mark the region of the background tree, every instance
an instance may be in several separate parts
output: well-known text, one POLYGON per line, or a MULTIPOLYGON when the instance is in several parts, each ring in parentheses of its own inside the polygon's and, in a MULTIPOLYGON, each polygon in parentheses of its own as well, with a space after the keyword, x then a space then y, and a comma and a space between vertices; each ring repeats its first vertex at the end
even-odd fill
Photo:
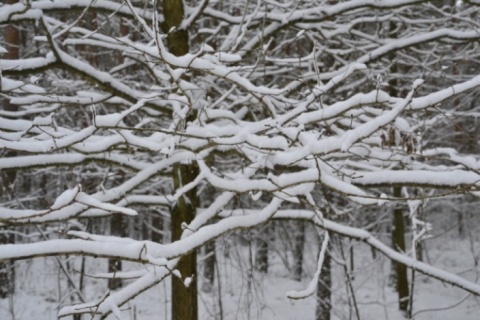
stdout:
MULTIPOLYGON (((7 24, 3 29, 5 46, 4 50, 0 52, 1 58, 11 60, 20 58, 20 48, 21 44, 19 27, 12 24, 7 24)), ((0 298, 4 298, 12 295, 15 289, 15 280, 14 263, 9 261, 4 262, 0 262, 0 298)), ((16 176, 16 171, 10 171, 6 172, 2 172, 2 185, 0 188, 0 199, 4 198, 4 201, 12 200, 14 197, 15 182, 16 176)), ((0 225, 0 244, 14 243, 15 239, 14 233, 8 228, 2 228, 0 225)), ((9 100, 0 97, 0 101, 2 104, 2 109, 7 113, 18 111, 18 107, 11 104, 9 100)), ((1 156, 8 157, 14 157, 16 153, 7 151, 1 156)), ((16 3, 16 0, 7 0, 6 3, 11 5, 16 3)))

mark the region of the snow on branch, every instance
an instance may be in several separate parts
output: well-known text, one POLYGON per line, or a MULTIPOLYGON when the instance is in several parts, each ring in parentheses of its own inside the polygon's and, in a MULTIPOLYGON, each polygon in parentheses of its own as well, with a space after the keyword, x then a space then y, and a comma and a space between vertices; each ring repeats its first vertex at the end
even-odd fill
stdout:
POLYGON ((328 232, 325 232, 324 238, 321 247, 317 264, 317 268, 315 273, 313 277, 309 283, 306 289, 299 291, 293 291, 287 292, 287 297, 291 299, 303 299, 308 297, 314 294, 320 277, 325 255, 328 245, 329 240, 330 240, 328 232))
MULTIPOLYGON (((472 17, 476 1, 454 6, 422 5, 424 1, 368 0, 333 1, 319 6, 307 1, 294 2, 202 1, 185 8, 184 20, 175 28, 162 31, 163 11, 152 3, 79 0, 39 0, 0 5, 0 24, 19 25, 26 36, 21 39, 35 50, 19 51, 25 58, 5 58, 14 48, 6 44, 0 47, 0 91, 6 107, 0 113, 0 227, 44 226, 61 230, 60 239, 0 244, 0 261, 63 255, 93 256, 134 262, 134 271, 114 273, 133 280, 128 285, 91 302, 62 308, 59 317, 90 312, 94 319, 102 319, 112 312, 120 319, 122 305, 175 272, 178 261, 214 239, 233 231, 254 228, 275 219, 309 220, 326 231, 313 279, 304 291, 287 293, 296 300, 313 294, 332 233, 365 242, 394 261, 480 296, 480 286, 391 249, 365 230, 322 217, 319 208, 327 202, 356 217, 357 208, 376 207, 388 201, 417 203, 413 192, 404 198, 388 196, 390 186, 423 188, 421 194, 439 198, 451 195, 463 198, 465 193, 478 193, 480 186, 479 150, 469 116, 476 111, 479 83, 478 24, 472 17), (148 221, 153 212, 156 218, 177 218, 174 208, 184 201, 193 217, 180 222, 184 233, 171 243, 168 235, 160 241, 147 233, 130 238, 106 233, 87 232, 87 220, 117 214, 130 216, 133 232, 148 221), (186 53, 179 57, 171 53, 172 39, 183 34, 186 53), (74 223, 81 231, 67 230, 74 223), (446 187, 448 194, 436 191, 446 187)), ((101 277, 113 277, 112 273, 98 272, 101 277)))
POLYGON ((461 189, 465 188, 474 190, 478 190, 480 187, 480 174, 473 171, 458 170, 442 171, 414 170, 387 170, 380 172, 357 172, 359 177, 354 179, 352 182, 357 185, 369 186, 392 185, 414 185, 436 187, 460 188, 461 189))
POLYGON ((404 254, 400 253, 389 247, 371 235, 368 231, 361 229, 342 225, 327 219, 320 220, 314 212, 305 210, 279 210, 273 218, 276 219, 303 219, 311 221, 317 226, 324 229, 337 234, 364 242, 377 250, 392 260, 405 265, 410 268, 441 281, 452 285, 462 289, 475 295, 480 297, 480 285, 462 278, 455 274, 434 267, 426 263, 419 261, 415 258, 410 257, 404 254))

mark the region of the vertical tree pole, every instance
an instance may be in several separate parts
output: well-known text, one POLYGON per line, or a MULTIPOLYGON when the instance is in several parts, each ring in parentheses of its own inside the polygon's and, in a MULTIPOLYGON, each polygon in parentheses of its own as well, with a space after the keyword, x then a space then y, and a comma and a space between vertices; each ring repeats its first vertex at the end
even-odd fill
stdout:
MULTIPOLYGON (((316 295, 317 301, 315 313, 315 320, 331 320, 331 312, 332 306, 331 302, 332 284, 331 257, 332 241, 329 241, 326 249, 319 279, 317 284, 316 295)), ((331 191, 325 188, 322 193, 324 199, 323 203, 320 207, 323 213, 323 216, 327 219, 334 216, 334 212, 331 204, 333 203, 333 196, 331 191)))
MULTIPOLYGON (((197 320, 198 316, 197 287, 196 266, 196 252, 193 252, 181 258, 177 266, 177 269, 183 277, 190 277, 194 276, 189 286, 187 288, 182 280, 176 277, 172 277, 172 320, 197 320)), ((182 223, 190 223, 195 216, 197 200, 196 193, 196 187, 178 200, 171 210, 171 223, 172 241, 179 240, 183 232, 182 223)), ((198 172, 198 167, 192 165, 175 165, 173 169, 173 176, 174 188, 177 189, 194 180, 198 172)))
POLYGON ((316 293, 317 301, 315 317, 316 320, 330 320, 331 316, 331 288, 332 284, 331 271, 331 257, 330 255, 331 245, 329 242, 327 249, 325 253, 324 259, 321 271, 321 275, 317 284, 317 289, 316 293))
MULTIPOLYGON (((182 280, 176 277, 172 277, 172 320, 197 320, 198 316, 197 287, 196 266, 196 252, 193 252, 188 255, 182 257, 177 267, 183 277, 190 277, 194 276, 189 286, 187 288, 182 280)), ((162 26, 162 30, 167 33, 167 46, 169 51, 176 56, 181 56, 187 54, 189 50, 188 37, 188 30, 178 30, 184 16, 184 9, 182 0, 163 0, 163 8, 164 22, 162 26)), ((194 188, 177 201, 171 209, 171 225, 172 241, 179 240, 183 232, 182 223, 190 223, 196 214, 197 202, 196 188, 194 188)), ((172 170, 174 190, 182 187, 195 179, 198 174, 198 168, 196 164, 176 164, 172 170)), ((195 114, 191 114, 190 117, 195 117, 195 114)))
MULTIPOLYGON (((121 214, 115 214, 110 217, 110 235, 118 237, 125 237, 125 226, 123 222, 124 220, 121 214)), ((115 259, 108 259, 108 272, 114 274, 122 271, 122 261, 115 259)), ((115 277, 108 280, 108 288, 111 290, 116 290, 122 287, 122 279, 115 277)))
MULTIPOLYGON (((406 266, 400 263, 393 263, 392 273, 390 276, 390 284, 394 285, 398 293, 398 299, 399 309, 407 313, 409 300, 409 287, 408 283, 407 270, 406 266)), ((402 208, 397 205, 393 210, 392 233, 392 245, 395 250, 404 253, 405 249, 404 225, 403 212, 402 208)), ((398 80, 394 78, 389 81, 389 94, 392 96, 398 96, 398 80)), ((398 66, 396 62, 396 56, 393 51, 389 56, 391 65, 390 68, 390 72, 394 75, 398 73, 398 66)), ((397 38, 397 29, 394 22, 389 22, 389 33, 392 38, 397 38)), ((401 198, 401 187, 393 187, 393 196, 397 198, 401 198)), ((395 141, 390 141, 390 144, 395 145, 395 141)))
MULTIPOLYGON (((215 279, 215 269, 217 264, 216 253, 216 244, 215 240, 211 240, 204 245, 203 270, 203 281, 201 290, 204 292, 209 293, 213 292, 213 290, 215 279)), ((204 208, 208 207, 212 203, 215 198, 215 189, 207 185, 204 189, 202 193, 202 197, 198 199, 199 203, 199 207, 204 208)), ((214 156, 211 156, 206 159, 209 167, 214 165, 214 156)), ((221 287, 219 283, 219 290, 218 294, 219 298, 219 306, 221 309, 221 294, 220 289, 221 287)))
POLYGON ((305 221, 299 221, 296 225, 295 241, 294 248, 294 256, 293 279, 297 281, 302 281, 303 259, 303 255, 305 239, 305 221))
POLYGON ((167 33, 167 45, 168 49, 173 55, 178 56, 183 56, 189 52, 188 31, 178 29, 182 22, 184 15, 184 9, 182 0, 163 0, 163 7, 164 23, 161 30, 167 33))
POLYGON ((212 240, 205 245, 205 254, 203 272, 203 278, 202 291, 210 294, 213 290, 215 274, 216 255, 215 252, 215 240, 212 240))
MULTIPOLYGON (((407 274, 407 267, 403 264, 399 263, 395 263, 396 279, 396 287, 398 294, 399 309, 405 312, 408 310, 409 296, 409 290, 407 274)), ((392 241, 392 244, 395 250, 404 253, 405 249, 404 227, 403 210, 397 206, 393 211, 392 241)), ((401 187, 394 187, 394 197, 401 197, 401 187)))
POLYGON ((270 232, 270 225, 266 224, 256 233, 256 241, 255 262, 255 266, 256 270, 262 273, 268 273, 268 268, 269 264, 268 257, 269 250, 270 232))
MULTIPOLYGON (((13 294, 15 289, 15 280, 14 263, 9 261, 0 262, 0 298, 5 298, 13 294)), ((4 30, 4 36, 7 53, 5 53, 3 58, 8 59, 19 59, 20 53, 20 30, 15 26, 9 23, 4 30)), ((3 187, 7 198, 11 198, 16 177, 16 171, 9 171, 2 174, 3 187)), ((14 243, 15 239, 14 236, 8 233, 8 228, 0 228, 0 244, 14 243)), ((2 99, 3 104, 2 107, 4 111, 18 111, 18 107, 16 105, 12 105, 7 99, 2 99)), ((3 156, 12 157, 16 156, 16 153, 12 152, 8 152, 3 156)), ((18 0, 7 0, 5 4, 15 4, 18 0)))

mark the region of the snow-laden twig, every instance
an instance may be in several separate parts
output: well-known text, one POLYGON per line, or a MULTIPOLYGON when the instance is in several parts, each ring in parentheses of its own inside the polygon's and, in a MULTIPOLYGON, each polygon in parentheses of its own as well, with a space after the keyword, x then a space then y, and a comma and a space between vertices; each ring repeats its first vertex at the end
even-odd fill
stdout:
POLYGON ((59 196, 57 198, 54 203, 50 208, 52 210, 57 210, 70 204, 74 201, 76 197, 81 191, 81 187, 82 186, 78 185, 73 188, 65 191, 59 196))
POLYGON ((320 277, 326 251, 328 247, 329 235, 328 231, 325 231, 324 240, 323 240, 317 264, 317 268, 315 273, 308 286, 304 290, 298 291, 291 291, 287 292, 287 297, 291 299, 304 299, 314 294, 320 277))

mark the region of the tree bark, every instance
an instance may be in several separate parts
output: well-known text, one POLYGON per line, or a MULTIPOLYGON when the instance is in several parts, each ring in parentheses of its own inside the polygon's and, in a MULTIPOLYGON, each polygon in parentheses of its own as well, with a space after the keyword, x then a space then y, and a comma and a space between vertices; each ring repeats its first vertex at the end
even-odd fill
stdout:
POLYGON ((256 241, 255 264, 255 269, 260 272, 264 273, 268 273, 268 255, 269 229, 269 225, 263 225, 263 232, 258 232, 257 235, 256 241))
MULTIPOLYGON (((198 316, 197 287, 196 266, 196 251, 182 257, 177 265, 177 269, 183 277, 193 277, 188 287, 184 284, 183 280, 175 276, 172 277, 172 320, 196 320, 198 316)), ((171 223, 172 241, 180 240, 183 231, 182 224, 191 222, 195 215, 197 204, 196 187, 178 200, 171 210, 171 223)), ((194 180, 198 173, 198 167, 193 164, 188 165, 178 165, 174 166, 173 170, 174 188, 177 189, 194 180)))
POLYGON ((173 55, 178 56, 183 56, 189 52, 188 31, 184 30, 179 30, 178 28, 181 24, 184 14, 184 9, 182 0, 163 0, 163 11, 165 20, 161 27, 162 31, 167 33, 167 41, 168 49, 173 55))
POLYGON ((215 265, 216 261, 215 248, 215 240, 212 240, 205 245, 205 252, 206 258, 204 259, 203 278, 202 291, 209 293, 213 291, 214 282, 215 274, 215 265))
MULTIPOLYGON (((95 67, 99 67, 99 61, 96 50, 95 46, 85 45, 78 45, 77 48, 87 60, 89 64, 95 67)), ((97 30, 97 13, 93 11, 88 11, 84 16, 80 24, 81 26, 91 30, 97 30)))
MULTIPOLYGON (((13 294, 15 290, 15 276, 14 261, 5 261, 0 263, 0 298, 5 298, 13 294)), ((2 58, 7 59, 19 59, 20 55, 20 42, 21 38, 19 29, 14 25, 11 24, 6 26, 4 30, 5 48, 7 51, 2 58)), ((10 170, 12 171, 3 172, 2 175, 3 184, 0 188, 3 188, 4 194, 7 198, 12 198, 14 190, 14 184, 16 177, 16 170, 10 170)), ((15 238, 14 235, 8 232, 9 228, 0 228, 0 244, 10 244, 15 242, 15 238)), ((10 104, 9 100, 5 99, 1 99, 3 102, 3 110, 8 111, 18 111, 18 106, 10 104)), ((16 156, 16 152, 8 152, 3 156, 8 157, 12 157, 16 156)), ((15 4, 18 0, 7 0, 5 4, 15 4)))
MULTIPOLYGON (((404 264, 391 262, 394 264, 394 274, 391 283, 394 284, 398 293, 398 301, 399 309, 406 312, 408 310, 409 290, 407 272, 407 268, 404 264)), ((397 206, 393 211, 392 241, 392 245, 395 250, 404 254, 405 250, 404 225, 403 210, 397 206)), ((401 197, 401 187, 394 187, 394 197, 401 197)))
MULTIPOLYGON (((398 293, 398 301, 399 309, 404 312, 408 311, 409 289, 406 265, 392 262, 392 272, 390 275, 389 284, 395 287, 398 293)), ((405 250, 404 225, 403 212, 402 208, 397 206, 393 211, 392 232, 392 245, 395 250, 404 254, 405 250)), ((389 94, 392 96, 398 96, 398 79, 395 78, 389 81, 389 94)), ((390 71, 393 75, 399 72, 395 54, 393 51, 389 56, 392 65, 390 67, 390 71)), ((391 21, 389 23, 389 32, 392 38, 396 38, 397 34, 393 31, 397 30, 395 23, 391 21)), ((393 197, 401 197, 401 187, 394 187, 393 192, 393 197)), ((391 139, 390 144, 394 145, 396 144, 395 139, 391 139)))
POLYGON ((151 215, 151 238, 150 236, 151 241, 158 243, 162 243, 164 240, 163 236, 164 220, 163 216, 158 212, 152 212, 151 215))
POLYGON ((323 263, 317 287, 316 295, 317 299, 315 318, 317 320, 330 320, 331 308, 331 287, 332 283, 331 274, 331 259, 330 252, 331 244, 329 243, 325 254, 323 263))
POLYGON ((297 281, 301 281, 302 277, 303 261, 303 256, 305 237, 305 222, 300 220, 297 224, 297 230, 295 234, 294 257, 293 279, 297 281))
MULTIPOLYGON (((196 320, 198 316, 197 287, 196 266, 196 252, 191 253, 182 257, 177 266, 177 269, 183 277, 194 277, 187 288, 183 281, 177 277, 172 277, 172 320, 196 320)), ((167 45, 169 52, 176 56, 181 56, 187 54, 189 50, 188 35, 187 31, 178 29, 182 22, 184 15, 184 9, 182 0, 163 0, 163 9, 164 21, 160 27, 167 35, 167 45)), ((196 215, 197 201, 196 188, 194 188, 178 200, 171 209, 171 225, 172 241, 180 240, 183 231, 182 224, 191 222, 196 215)), ((173 167, 173 185, 176 190, 193 181, 198 174, 198 166, 195 164, 178 164, 173 167)), ((189 116, 196 116, 193 113, 189 116)))
MULTIPOLYGON (((118 214, 114 214, 110 219, 111 227, 111 236, 123 237, 125 236, 125 232, 122 215, 118 214)), ((115 259, 109 259, 108 268, 108 273, 116 273, 122 270, 122 261, 115 259)), ((114 290, 118 289, 122 287, 122 280, 116 277, 109 279, 108 283, 108 287, 110 290, 114 290)))
MULTIPOLYGON (((324 259, 319 279, 317 285, 316 296, 317 298, 315 320, 330 320, 332 307, 331 302, 331 288, 332 284, 331 267, 331 255, 332 241, 329 241, 325 252, 324 259)), ((320 209, 322 210, 324 217, 328 219, 334 216, 334 212, 331 204, 335 201, 332 192, 326 188, 322 193, 324 199, 320 209)), ((320 246, 323 241, 319 241, 320 246)))

